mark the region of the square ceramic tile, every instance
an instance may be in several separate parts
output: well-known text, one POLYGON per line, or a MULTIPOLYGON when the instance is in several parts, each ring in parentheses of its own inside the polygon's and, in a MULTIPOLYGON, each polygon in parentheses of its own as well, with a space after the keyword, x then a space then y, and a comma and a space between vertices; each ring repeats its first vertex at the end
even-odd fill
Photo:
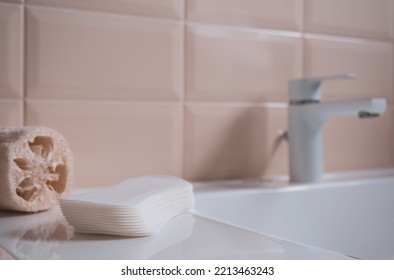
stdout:
POLYGON ((394 2, 390 0, 306 0, 306 29, 308 32, 357 37, 386 40, 393 39, 394 2))
POLYGON ((22 27, 22 6, 18 5, 8 4, 0 2, 0 97, 20 97, 23 95, 22 90, 22 56, 23 52, 22 27))
POLYGON ((378 118, 361 120, 354 117, 342 117, 334 118, 327 123, 324 131, 325 135, 325 160, 328 171, 342 171, 368 169, 387 168, 392 168, 394 165, 394 108, 390 107, 383 115, 378 118))
POLYGON ((248 31, 241 29, 194 24, 187 27, 186 72, 187 100, 222 101, 287 101, 287 80, 301 76, 302 68, 302 46, 300 38, 276 36, 269 35, 256 31, 248 31))
POLYGON ((228 105, 196 104, 186 106, 185 143, 185 177, 190 180, 209 180, 243 178, 257 178, 262 176, 281 175, 287 174, 287 143, 278 136, 278 130, 286 128, 286 109, 271 109, 259 107, 228 105))
POLYGON ((301 31, 303 15, 303 0, 241 0, 186 0, 186 7, 187 17, 189 20, 213 23, 230 24, 261 28, 274 29, 297 31, 301 31))
POLYGON ((44 5, 52 7, 59 7, 81 9, 101 11, 107 12, 124 13, 136 15, 151 16, 174 18, 179 18, 183 17, 183 0, 110 0, 112 1, 104 0, 34 0, 25 0, 29 4, 44 5))
POLYGON ((151 100, 177 100, 181 98, 182 92, 182 62, 183 54, 181 40, 183 38, 181 25, 173 21, 132 17, 128 16, 33 7, 27 7, 27 96, 34 98, 112 99, 151 100))
POLYGON ((182 110, 180 105, 156 103, 152 104, 123 102, 53 101, 44 101, 28 100, 26 110, 27 125, 42 125, 50 127, 62 133, 69 142, 74 155, 75 165, 75 186, 104 186, 114 184, 127 178, 143 175, 158 174, 181 175, 182 136, 182 110))
POLYGON ((323 99, 331 100, 380 97, 386 98, 389 102, 393 102, 393 94, 394 90, 393 85, 393 48, 392 44, 364 43, 331 41, 327 40, 308 39, 306 42, 306 60, 305 69, 306 75, 311 77, 337 74, 351 72, 357 75, 357 80, 335 81, 326 82, 323 86, 323 99))
POLYGON ((19 126, 23 125, 23 101, 21 100, 15 100, 11 99, 7 100, 0 99, 0 128, 2 127, 6 127, 19 126))

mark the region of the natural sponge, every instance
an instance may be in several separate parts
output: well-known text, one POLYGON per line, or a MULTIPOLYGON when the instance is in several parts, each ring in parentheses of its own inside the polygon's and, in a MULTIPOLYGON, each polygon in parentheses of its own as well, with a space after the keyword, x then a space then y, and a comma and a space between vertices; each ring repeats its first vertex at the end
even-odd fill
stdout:
POLYGON ((0 129, 0 209, 5 209, 28 212, 34 212, 46 210, 58 203, 58 197, 62 194, 66 192, 71 188, 73 179, 73 160, 71 151, 66 140, 61 134, 54 130, 49 128, 39 126, 35 127, 26 127, 6 128, 0 129))

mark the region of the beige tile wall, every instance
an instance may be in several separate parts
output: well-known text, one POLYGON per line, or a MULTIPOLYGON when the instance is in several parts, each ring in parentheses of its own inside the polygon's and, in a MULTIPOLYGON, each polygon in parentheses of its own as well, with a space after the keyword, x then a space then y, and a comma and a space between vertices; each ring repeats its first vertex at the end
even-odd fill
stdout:
POLYGON ((340 100, 369 97, 385 97, 389 102, 389 109, 381 118, 362 121, 355 118, 338 118, 330 120, 325 128, 326 170, 331 171, 359 170, 394 166, 394 0, 6 0, 0 0, 0 126, 45 125, 62 132, 70 142, 75 158, 76 186, 105 186, 133 176, 162 173, 198 180, 287 175, 287 143, 280 139, 280 131, 287 128, 287 80, 294 78, 352 72, 358 73, 358 80, 330 83, 324 86, 324 100, 340 100))

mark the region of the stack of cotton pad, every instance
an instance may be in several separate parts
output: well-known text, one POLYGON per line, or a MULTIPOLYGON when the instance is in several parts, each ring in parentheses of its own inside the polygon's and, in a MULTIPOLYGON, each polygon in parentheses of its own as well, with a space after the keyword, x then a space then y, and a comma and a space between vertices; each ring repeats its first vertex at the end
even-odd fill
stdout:
POLYGON ((84 193, 71 195, 60 199, 60 203, 61 209, 66 219, 74 228, 76 232, 118 235, 127 236, 147 236, 155 233, 170 219, 184 212, 191 210, 194 205, 193 189, 191 184, 185 181, 175 177, 165 176, 148 176, 130 179, 112 187, 99 189, 84 193))

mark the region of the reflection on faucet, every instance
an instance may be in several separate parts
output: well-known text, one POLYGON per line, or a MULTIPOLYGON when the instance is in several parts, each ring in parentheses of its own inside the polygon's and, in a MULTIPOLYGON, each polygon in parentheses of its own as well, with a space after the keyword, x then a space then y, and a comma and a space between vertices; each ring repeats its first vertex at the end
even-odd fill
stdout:
POLYGON ((346 74, 337 76, 318 78, 294 80, 289 82, 289 92, 290 102, 288 118, 289 124, 289 147, 290 179, 293 182, 316 182, 321 181, 323 174, 323 137, 322 128, 325 122, 330 118, 334 116, 357 116, 363 119, 380 116, 386 109, 386 100, 379 98, 331 102, 320 103, 321 93, 321 82, 326 80, 343 79, 352 79, 356 77, 352 74, 346 74))
POLYGON ((0 234, 0 243, 7 251, 12 253, 15 258, 20 259, 58 259, 59 257, 57 252, 63 241, 70 239, 74 233, 72 227, 68 224, 58 208, 55 208, 48 211, 34 214, 27 214, 11 213, 7 216, 3 214, 0 218, 1 227, 0 234))

